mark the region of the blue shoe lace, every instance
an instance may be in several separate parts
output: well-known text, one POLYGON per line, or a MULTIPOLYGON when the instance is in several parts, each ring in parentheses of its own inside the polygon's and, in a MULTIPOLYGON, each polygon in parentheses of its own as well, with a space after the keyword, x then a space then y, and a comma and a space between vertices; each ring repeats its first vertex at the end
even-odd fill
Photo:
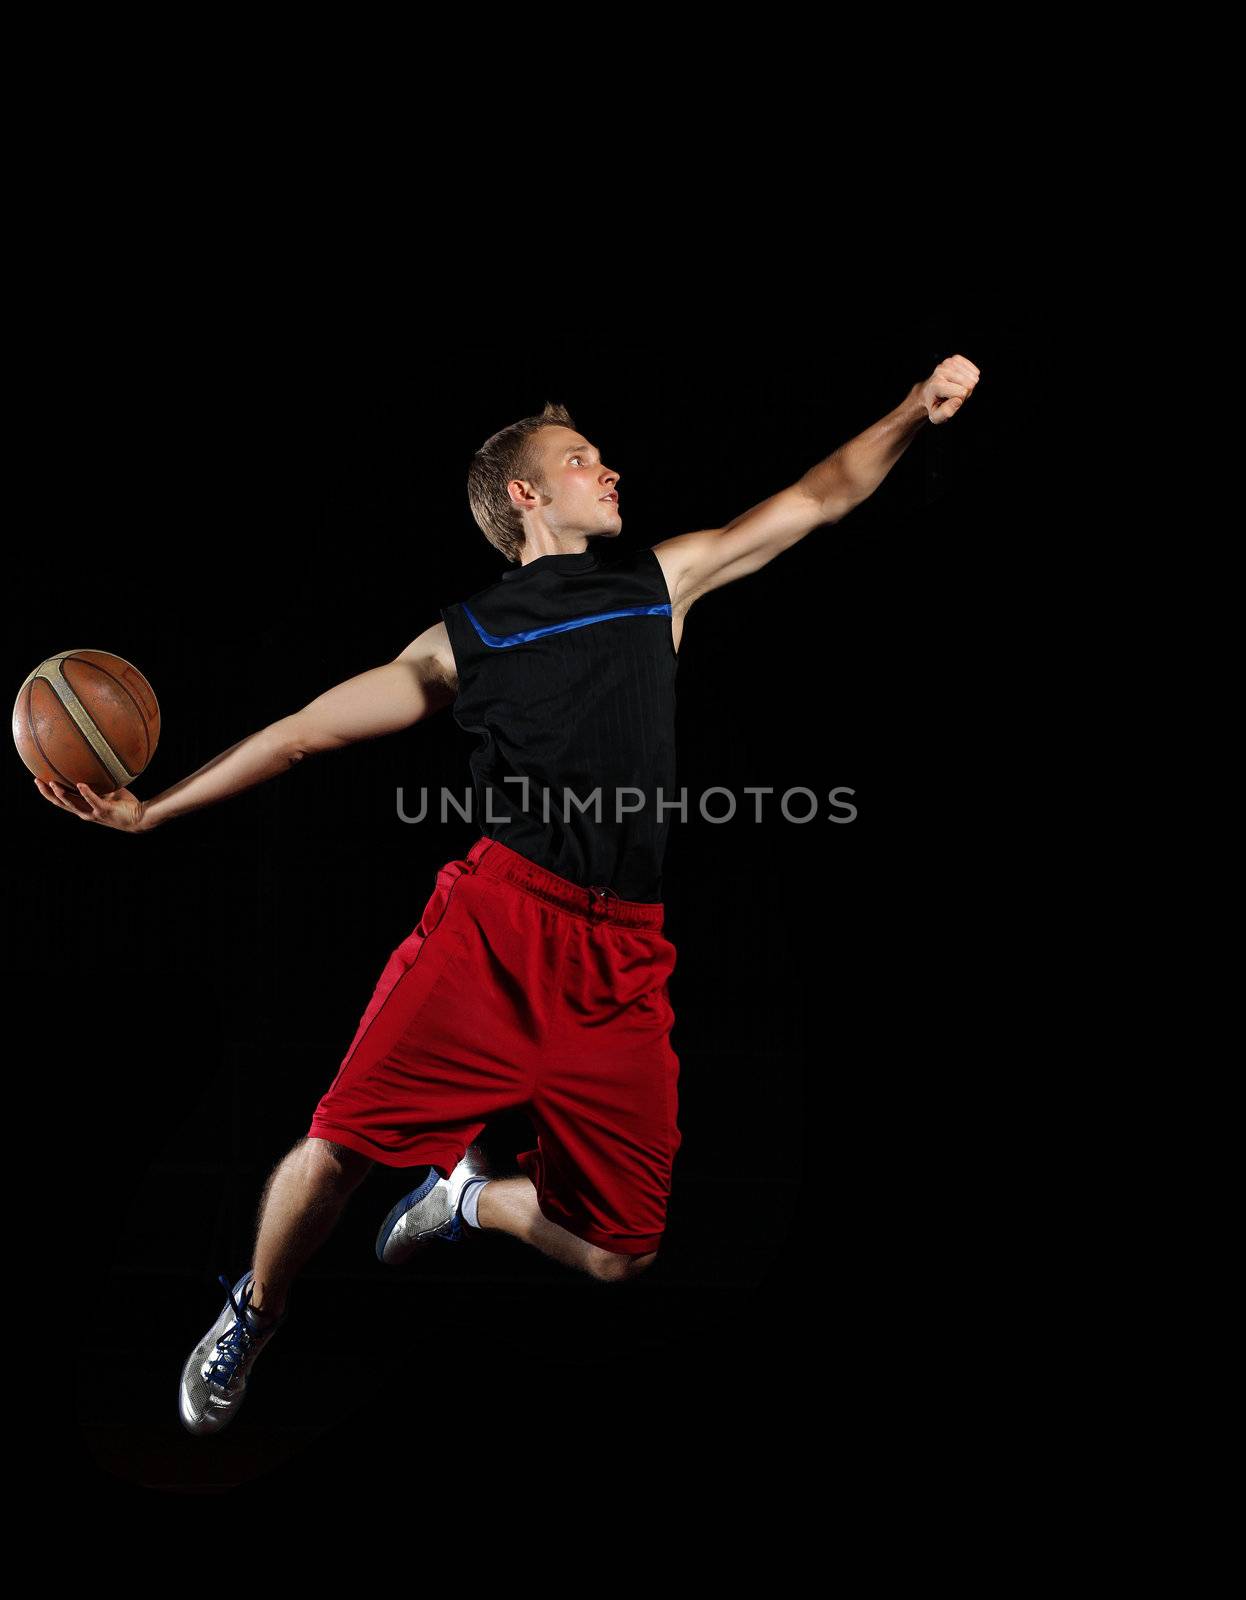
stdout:
POLYGON ((467 1234, 469 1227, 463 1220, 462 1215, 463 1198, 475 1178, 468 1177, 460 1188, 458 1201, 446 1231, 433 1235, 437 1241, 450 1243, 457 1242, 467 1234))
POLYGON ((235 1301, 231 1282, 223 1275, 219 1275, 219 1281, 226 1289, 231 1307, 235 1314, 235 1323, 217 1342, 215 1355, 205 1374, 206 1382, 226 1389, 234 1377, 239 1363, 250 1351, 255 1342, 255 1335, 246 1319, 254 1288, 254 1279, 247 1283, 239 1302, 235 1301))
POLYGON ((447 1231, 434 1234, 433 1239, 437 1242, 457 1242, 460 1238, 463 1230, 457 1210, 452 1217, 447 1231))

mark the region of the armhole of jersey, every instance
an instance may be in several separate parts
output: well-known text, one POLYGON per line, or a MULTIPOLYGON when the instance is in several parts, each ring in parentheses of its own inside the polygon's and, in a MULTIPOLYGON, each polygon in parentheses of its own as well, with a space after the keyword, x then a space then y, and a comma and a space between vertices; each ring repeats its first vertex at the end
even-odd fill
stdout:
POLYGON ((663 592, 666 596, 666 602, 670 605, 673 622, 674 610, 674 604, 673 595, 671 595, 665 573, 653 547, 647 547, 645 554, 652 558, 663 592))
POLYGON ((675 647, 673 634, 674 614, 674 604, 664 571, 653 547, 648 547, 646 554, 651 557, 668 604, 670 608, 670 616, 667 628, 667 636, 671 657, 677 668, 680 658, 680 651, 675 647))
POLYGON ((453 606, 439 607, 441 617, 446 629, 452 660, 454 664, 456 687, 456 698, 462 682, 460 669, 457 654, 454 647, 454 633, 451 623, 450 613, 454 610, 453 606))

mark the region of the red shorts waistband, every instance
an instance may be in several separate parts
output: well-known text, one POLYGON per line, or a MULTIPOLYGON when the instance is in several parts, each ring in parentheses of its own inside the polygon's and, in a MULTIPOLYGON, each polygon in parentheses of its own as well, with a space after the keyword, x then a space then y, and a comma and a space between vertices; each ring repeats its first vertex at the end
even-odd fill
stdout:
POLYGON ((589 919, 661 930, 664 922, 663 902, 635 902, 623 900, 608 886, 582 887, 526 858, 499 841, 482 837, 469 850, 466 857, 476 873, 509 883, 544 900, 557 908, 589 919))

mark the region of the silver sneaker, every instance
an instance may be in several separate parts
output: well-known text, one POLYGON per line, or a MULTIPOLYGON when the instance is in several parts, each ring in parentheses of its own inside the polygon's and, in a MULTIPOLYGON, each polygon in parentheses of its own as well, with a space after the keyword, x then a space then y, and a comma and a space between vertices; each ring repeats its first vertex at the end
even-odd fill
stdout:
POLYGON ((222 1274, 219 1280, 230 1296, 218 1319, 193 1350, 184 1367, 180 1383, 179 1410, 183 1426, 194 1435, 217 1434, 236 1415, 244 1397, 250 1369, 270 1338, 285 1321, 285 1315, 261 1330, 250 1311, 253 1271, 249 1270, 230 1291, 228 1279, 222 1274))
POLYGON ((376 1243, 376 1254, 382 1263, 394 1265, 404 1262, 433 1240, 456 1241, 473 1230, 462 1222, 459 1208, 464 1185, 470 1179, 494 1176, 493 1170, 479 1145, 469 1147, 448 1178, 441 1179, 432 1167, 423 1183, 405 1196, 391 1209, 381 1226, 376 1243))

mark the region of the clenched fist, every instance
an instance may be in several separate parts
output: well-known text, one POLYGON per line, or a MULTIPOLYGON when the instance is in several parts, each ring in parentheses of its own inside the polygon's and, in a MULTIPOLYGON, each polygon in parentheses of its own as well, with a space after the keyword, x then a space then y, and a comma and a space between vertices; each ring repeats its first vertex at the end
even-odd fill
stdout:
POLYGON ((947 421, 958 412, 972 393, 980 377, 979 369, 964 356, 957 354, 940 362, 929 379, 919 386, 920 397, 925 405, 929 420, 937 425, 947 421))

